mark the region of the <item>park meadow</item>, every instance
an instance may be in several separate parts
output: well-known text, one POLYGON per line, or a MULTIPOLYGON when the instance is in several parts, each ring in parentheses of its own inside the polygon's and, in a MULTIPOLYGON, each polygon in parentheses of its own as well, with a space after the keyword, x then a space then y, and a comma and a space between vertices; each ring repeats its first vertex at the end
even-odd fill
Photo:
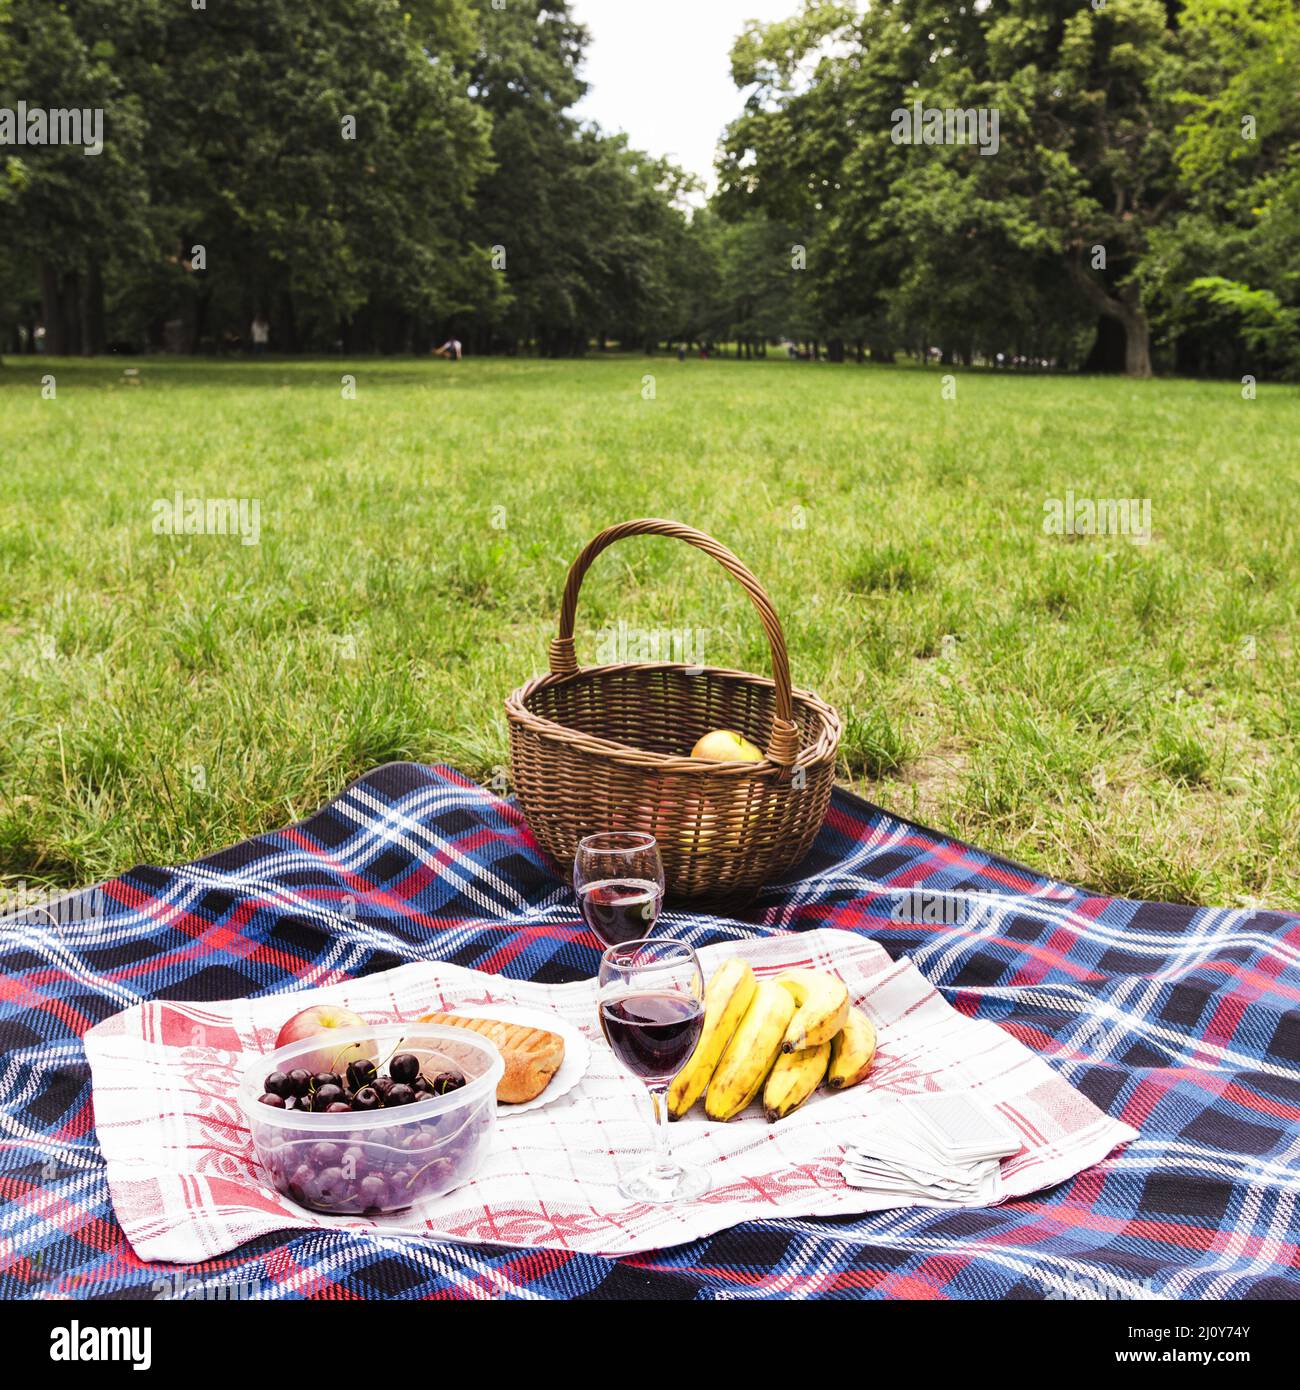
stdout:
MULTIPOLYGON (((92 883, 139 863, 178 863, 305 814, 368 769, 395 758, 450 763, 494 790, 509 791, 504 695, 544 665, 568 563, 601 526, 638 515, 670 517, 707 530, 732 548, 766 584, 784 624, 795 683, 837 705, 846 720, 838 777, 885 808, 1105 894, 1183 902, 1300 904, 1300 866, 1289 853, 1300 823, 1300 695, 1295 677, 1300 518, 1300 402, 1293 387, 1209 380, 1044 376, 987 370, 612 354, 571 361, 383 359, 9 359, 0 377, 0 608, 6 693, 0 742, 0 876, 43 888, 92 883), (1147 503, 1147 534, 1067 534, 1051 520, 1081 500, 1147 503), (171 514, 188 499, 243 499, 243 530, 188 535, 171 514)), ((640 540, 601 558, 583 588, 577 623, 580 661, 694 654, 707 664, 767 670, 764 636, 743 592, 699 555, 640 540)))

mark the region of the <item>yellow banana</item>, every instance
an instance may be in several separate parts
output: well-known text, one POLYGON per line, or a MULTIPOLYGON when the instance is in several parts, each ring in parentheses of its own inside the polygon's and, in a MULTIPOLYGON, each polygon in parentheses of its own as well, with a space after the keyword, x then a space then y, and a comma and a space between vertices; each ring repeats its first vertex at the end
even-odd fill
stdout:
POLYGON ((828 1043, 790 1053, 783 1052, 776 1061, 768 1077, 763 1094, 764 1111, 770 1123, 781 1119, 799 1107, 815 1090, 825 1075, 829 1062, 832 1044, 828 1043))
POLYGON ((751 965, 743 958, 733 957, 723 962, 709 980, 705 990, 705 1017, 700 1039, 688 1062, 672 1081, 668 1094, 668 1112, 671 1119, 682 1118, 705 1091, 724 1051, 753 1000, 757 983, 751 965))
POLYGON ((738 1028, 728 1044, 709 1083, 705 1103, 706 1114, 713 1120, 725 1121, 742 1112, 757 1095, 780 1051, 781 1041, 795 1010, 794 998, 774 980, 762 980, 757 983, 753 999, 738 1028))
POLYGON ((803 968, 785 972, 776 979, 791 995, 798 1006, 782 1042, 782 1051, 789 1053, 829 1043, 844 1026, 849 1006, 848 991, 842 980, 823 971, 803 968))
POLYGON ((850 1008, 845 1026, 832 1042, 827 1079, 828 1086, 833 1089, 847 1088, 857 1084, 869 1074, 873 1065, 876 1049, 876 1034, 873 1023, 860 1009, 850 1008))

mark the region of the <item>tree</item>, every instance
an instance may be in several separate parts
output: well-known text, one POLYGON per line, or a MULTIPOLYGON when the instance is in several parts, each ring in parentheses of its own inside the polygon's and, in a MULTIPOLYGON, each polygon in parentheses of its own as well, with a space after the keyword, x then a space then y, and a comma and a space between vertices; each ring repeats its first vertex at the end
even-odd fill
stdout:
POLYGON ((936 317, 949 337, 968 338, 978 328, 985 344, 1057 319, 1061 344, 1072 342, 1082 303, 1123 328, 1127 371, 1150 374, 1150 332, 1140 274, 1152 231, 1178 212, 1180 192, 1172 160, 1172 131, 1178 116, 1178 39, 1159 0, 1112 0, 1097 10, 1066 0, 1009 0, 981 7, 915 0, 857 10, 828 0, 811 0, 797 20, 747 29, 732 54, 736 80, 755 89, 728 135, 723 192, 788 218, 794 210, 816 221, 821 310, 869 320, 884 309, 894 324, 934 333, 936 317), (901 115, 918 109, 922 113, 984 112, 998 120, 997 145, 899 139, 901 115))
MULTIPOLYGON (((172 111, 186 137, 172 143, 154 171, 155 196, 172 208, 173 233, 183 260, 194 241, 207 247, 207 277, 221 282, 221 312, 243 323, 259 308, 270 311, 283 347, 349 336, 362 318, 361 338, 406 340, 414 314, 443 312, 459 301, 487 252, 459 239, 455 213, 470 203, 476 181, 488 165, 488 125, 448 60, 472 35, 468 10, 452 3, 403 7, 390 0, 325 0, 308 8, 289 0, 237 0, 207 13, 199 25, 182 11, 168 26, 163 70, 155 87, 156 106, 172 111)), ((205 281, 194 276, 194 295, 204 304, 205 281)))
POLYGON ((464 71, 474 100, 491 117, 493 169, 482 181, 465 227, 494 249, 508 294, 501 305, 481 305, 466 316, 467 334, 481 351, 497 343, 512 351, 532 342, 546 355, 583 352, 592 336, 641 342, 670 320, 675 291, 671 266, 680 263, 688 227, 681 203, 688 186, 679 169, 630 149, 622 136, 609 136, 579 122, 570 110, 586 89, 577 73, 588 34, 570 15, 567 0, 515 0, 506 8, 478 0, 479 41, 464 71))
POLYGON ((700 315, 703 332, 712 337, 735 340, 749 353, 759 352, 768 341, 784 338, 810 342, 821 334, 820 317, 811 297, 814 283, 806 268, 806 234, 801 228, 749 211, 726 220, 711 212, 701 217, 701 230, 707 234, 712 225, 713 255, 716 263, 705 312, 700 315))
POLYGON ((1169 302, 1171 318, 1187 333, 1203 328, 1218 342, 1240 340, 1253 361, 1293 372, 1300 368, 1300 281, 1295 268, 1300 262, 1300 109, 1296 101, 1296 74, 1300 69, 1300 10, 1287 0, 1189 0, 1181 21, 1189 62, 1187 80, 1189 112, 1177 131, 1176 159, 1192 211, 1178 235, 1167 237, 1153 287, 1169 302))
POLYGON ((181 319, 185 339, 196 344, 216 316, 245 323, 258 308, 271 310, 283 345, 332 341, 360 315, 369 315, 369 332, 408 339, 414 316, 491 298, 486 250, 461 237, 456 219, 488 165, 489 120, 473 102, 454 67, 476 38, 468 0, 327 0, 230 0, 202 11, 160 0, 136 0, 125 8, 110 0, 7 0, 0 14, 0 90, 9 106, 19 94, 53 105, 103 107, 106 133, 103 155, 88 159, 80 149, 48 147, 8 156, 3 187, 11 254, 39 265, 50 351, 98 348, 105 263, 124 273, 117 286, 119 309, 160 343, 164 319, 181 319))
POLYGON ((0 169, 0 211, 5 229, 5 251, 11 267, 23 267, 39 284, 49 353, 99 351, 104 341, 103 290, 105 261, 153 245, 146 176, 147 116, 131 80, 139 71, 120 59, 122 48, 130 49, 155 16, 158 0, 145 0, 126 12, 109 0, 70 0, 56 7, 35 0, 7 0, 0 9, 0 108, 17 112, 20 102, 46 113, 59 110, 102 113, 103 149, 89 154, 92 129, 80 130, 83 143, 8 144, 0 169))

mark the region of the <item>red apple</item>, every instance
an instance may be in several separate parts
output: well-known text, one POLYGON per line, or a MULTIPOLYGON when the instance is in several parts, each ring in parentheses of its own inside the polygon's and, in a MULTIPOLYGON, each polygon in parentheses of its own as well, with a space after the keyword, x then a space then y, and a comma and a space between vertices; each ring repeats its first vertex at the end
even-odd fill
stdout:
MULTIPOLYGON (((332 1031, 366 1026, 366 1020, 347 1008, 334 1004, 318 1004, 296 1014, 283 1025, 276 1040, 276 1048, 319 1036, 325 1038, 332 1031)), ((294 1058, 293 1066, 313 1073, 326 1072, 343 1074, 349 1062, 364 1059, 375 1060, 376 1050, 373 1042, 358 1041, 343 1045, 325 1043, 319 1050, 294 1058)))

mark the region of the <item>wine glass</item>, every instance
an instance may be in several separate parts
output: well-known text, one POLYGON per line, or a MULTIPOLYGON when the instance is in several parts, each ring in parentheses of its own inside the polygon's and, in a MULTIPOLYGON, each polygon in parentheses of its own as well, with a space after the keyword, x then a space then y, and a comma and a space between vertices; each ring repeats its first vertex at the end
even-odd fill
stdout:
POLYGON ((622 830, 593 834, 580 841, 574 862, 574 885, 582 917, 589 928, 606 947, 649 936, 661 910, 666 880, 655 836, 640 831, 622 830))
POLYGON ((634 940, 610 946, 601 957, 598 980, 599 1017, 604 1036, 620 1062, 647 1085, 654 1113, 655 1155, 650 1164, 620 1180, 619 1191, 631 1200, 661 1204, 694 1199, 708 1190, 710 1179, 705 1169, 684 1167, 672 1158, 668 1135, 667 1095, 670 1081, 694 1053, 704 1022, 704 979, 695 951, 686 942, 665 938, 634 940))

